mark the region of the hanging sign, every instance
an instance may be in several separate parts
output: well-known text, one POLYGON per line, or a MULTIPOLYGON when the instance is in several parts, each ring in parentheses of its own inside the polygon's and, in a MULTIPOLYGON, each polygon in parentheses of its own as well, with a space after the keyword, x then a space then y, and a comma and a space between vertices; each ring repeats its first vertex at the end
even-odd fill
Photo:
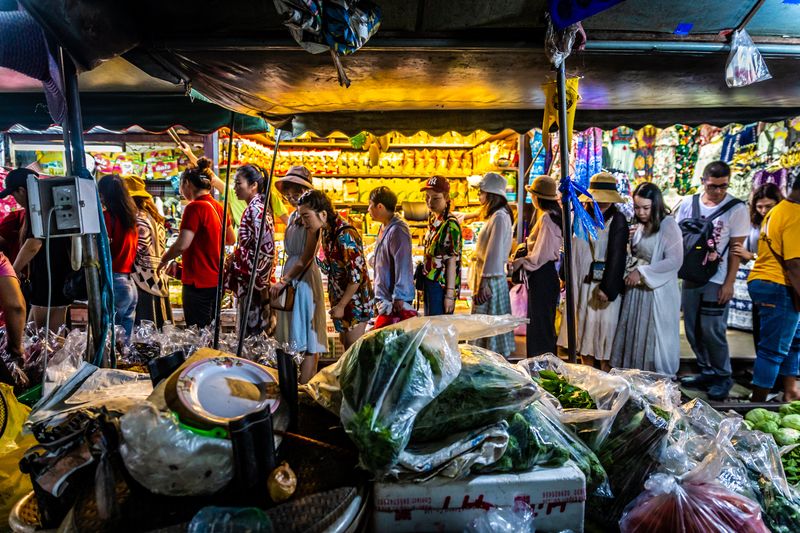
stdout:
MULTIPOLYGON (((545 96, 544 109, 544 117, 542 131, 545 139, 547 138, 546 134, 557 130, 559 126, 558 117, 558 93, 556 81, 553 81, 542 84, 542 88, 545 96)), ((566 79, 567 134, 568 146, 571 146, 572 133, 577 103, 580 97, 578 93, 579 77, 566 79)), ((546 146, 550 143, 545 142, 546 146)))
POLYGON ((624 0, 548 0, 549 10, 554 25, 559 31, 573 24, 605 10, 623 1, 624 0))

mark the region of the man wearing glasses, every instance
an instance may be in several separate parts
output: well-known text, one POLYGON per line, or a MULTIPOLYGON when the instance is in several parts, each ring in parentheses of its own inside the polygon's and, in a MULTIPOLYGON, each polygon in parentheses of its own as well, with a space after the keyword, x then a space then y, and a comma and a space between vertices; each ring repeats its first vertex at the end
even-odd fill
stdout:
MULTIPOLYGON (((683 385, 707 391, 710 400, 725 401, 733 384, 730 357, 726 334, 727 326, 728 305, 733 295, 740 258, 732 253, 735 244, 743 242, 749 231, 748 209, 745 204, 728 193, 731 172, 729 166, 720 160, 706 166, 703 173, 703 192, 683 201, 678 209, 676 218, 679 223, 689 219, 712 219, 713 229, 708 239, 705 261, 718 263, 718 268, 706 283, 698 283, 683 279, 682 304, 686 337, 696 357, 701 373, 684 380, 683 385), (695 206, 700 208, 695 213, 695 206)), ((684 261, 689 260, 687 252, 684 261)))

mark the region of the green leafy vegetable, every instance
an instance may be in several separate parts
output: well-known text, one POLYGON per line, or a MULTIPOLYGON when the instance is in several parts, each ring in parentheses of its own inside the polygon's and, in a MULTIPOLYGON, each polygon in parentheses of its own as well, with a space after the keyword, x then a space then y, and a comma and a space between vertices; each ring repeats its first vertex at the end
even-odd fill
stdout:
POLYGON ((770 420, 763 420, 763 421, 755 425, 755 429, 762 432, 774 435, 780 428, 777 422, 770 420))
POLYGON ((785 446, 797 443, 800 438, 800 431, 794 429, 788 428, 780 428, 773 436, 777 444, 781 446, 785 446))
POLYGON ((800 430, 800 414, 791 414, 784 416, 781 420, 781 426, 785 428, 790 428, 796 430, 800 430))
POLYGON ((800 485, 800 446, 798 446, 782 456, 782 462, 788 483, 795 486, 800 485))
POLYGON ((781 416, 777 413, 772 412, 767 410, 763 408, 757 408, 750 411, 745 415, 745 419, 756 425, 762 422, 771 421, 776 423, 780 423, 781 416))
POLYGON ((796 400, 787 404, 783 404, 779 409, 779 413, 782 417, 791 414, 800 414, 800 400, 796 400))
POLYGON ((460 344, 461 369, 455 380, 438 396, 420 412, 415 421, 411 439, 416 442, 436 441, 458 432, 490 425, 505 419, 519 411, 536 397, 536 388, 529 378, 518 371, 497 354, 472 345, 460 344))
POLYGON ((596 404, 587 391, 569 384, 569 382, 551 370, 541 370, 537 378, 534 378, 537 383, 548 392, 557 398, 563 408, 596 409, 596 404))

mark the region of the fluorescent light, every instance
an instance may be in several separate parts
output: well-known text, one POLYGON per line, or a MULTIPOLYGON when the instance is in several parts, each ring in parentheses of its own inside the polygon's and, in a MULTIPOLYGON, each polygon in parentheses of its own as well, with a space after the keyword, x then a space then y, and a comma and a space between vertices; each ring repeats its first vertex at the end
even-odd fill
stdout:
MULTIPOLYGON (((14 143, 13 147, 15 151, 39 151, 64 152, 65 148, 63 144, 48 144, 44 143, 40 144, 18 143, 14 143)), ((93 153, 110 153, 124 152, 122 145, 112 144, 107 145, 103 144, 87 144, 84 148, 87 153, 95 152, 93 153)))

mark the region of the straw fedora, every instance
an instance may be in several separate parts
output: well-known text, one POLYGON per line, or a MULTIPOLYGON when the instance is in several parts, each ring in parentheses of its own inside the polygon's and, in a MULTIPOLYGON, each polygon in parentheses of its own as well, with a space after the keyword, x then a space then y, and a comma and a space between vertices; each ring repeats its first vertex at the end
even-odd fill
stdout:
POLYGON ((311 181, 311 176, 309 171, 303 166, 292 166, 288 171, 285 176, 275 181, 275 188, 283 195, 283 185, 287 183, 292 183, 308 189, 313 189, 314 187, 311 181))
MULTIPOLYGON (((611 174, 607 172, 600 172, 591 177, 588 191, 597 203, 624 203, 625 201, 617 190, 617 182, 615 177, 611 174)), ((590 201, 587 196, 583 195, 578 199, 583 202, 590 201)))
POLYGON ((138 197, 149 198, 153 197, 148 191, 147 193, 144 179, 135 175, 125 175, 121 177, 129 193, 132 198, 138 197))
POLYGON ((540 175, 535 178, 532 185, 526 186, 526 190, 541 199, 555 201, 559 200, 557 183, 556 183, 555 179, 547 175, 540 175))

